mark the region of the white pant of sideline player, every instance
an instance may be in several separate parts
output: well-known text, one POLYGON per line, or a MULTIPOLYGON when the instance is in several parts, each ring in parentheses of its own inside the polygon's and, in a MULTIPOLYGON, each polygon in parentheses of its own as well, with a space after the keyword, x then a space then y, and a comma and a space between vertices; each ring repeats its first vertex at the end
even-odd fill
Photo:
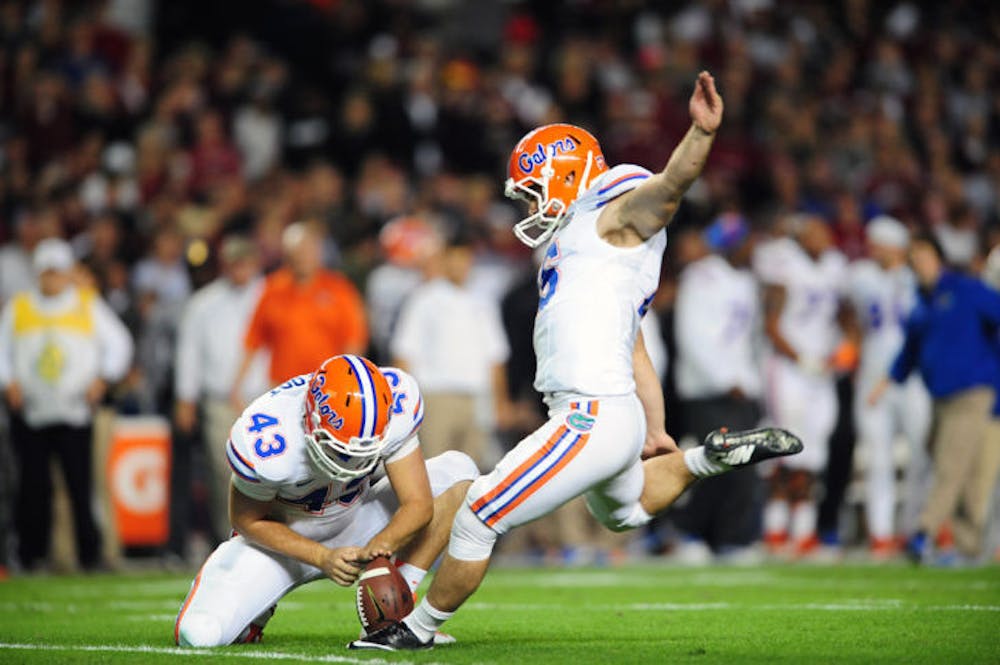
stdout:
POLYGON ((919 376, 913 375, 902 385, 892 384, 875 406, 868 405, 867 399, 878 379, 867 379, 864 372, 856 384, 855 409, 859 443, 867 453, 866 484, 866 517, 869 539, 885 541, 892 538, 898 531, 904 533, 916 527, 916 519, 922 507, 921 499, 929 488, 920 486, 928 465, 926 447, 931 418, 931 399, 919 376), (900 525, 896 525, 895 515, 897 502, 895 464, 893 456, 894 443, 899 433, 905 437, 909 447, 909 460, 904 477, 902 520, 900 525))
MULTIPOLYGON (((202 647, 223 646, 232 643, 248 625, 296 587, 324 577, 322 571, 299 561, 261 548, 238 535, 220 545, 209 557, 196 577, 186 600, 179 613, 175 629, 175 638, 180 646, 202 647)), ((321 542, 327 547, 362 546, 385 527, 400 504, 386 476, 373 485, 364 502, 357 509, 330 523, 326 535, 314 531, 320 520, 307 520, 313 524, 307 536, 321 542)), ((437 497, 458 482, 472 480, 478 476, 478 468, 466 454, 450 451, 426 461, 433 496, 437 497)))

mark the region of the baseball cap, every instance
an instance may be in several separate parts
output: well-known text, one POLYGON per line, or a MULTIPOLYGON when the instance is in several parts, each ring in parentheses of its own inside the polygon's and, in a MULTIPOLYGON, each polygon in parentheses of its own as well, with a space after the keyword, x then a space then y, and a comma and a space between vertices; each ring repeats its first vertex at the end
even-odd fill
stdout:
POLYGON ((71 247, 66 241, 56 238, 50 238, 41 241, 36 247, 33 254, 33 266, 37 275, 49 270, 67 271, 73 268, 75 260, 71 247))
POLYGON ((257 250, 255 245, 249 238, 239 235, 228 235, 223 240, 220 249, 220 256, 222 260, 228 263, 232 263, 240 260, 257 256, 257 250))
POLYGON ((749 226, 745 218, 741 214, 729 212, 720 215, 704 230, 704 238, 706 242, 713 251, 729 251, 738 247, 749 234, 749 226))
POLYGON ((898 220, 887 215, 880 215, 869 221, 865 229, 866 239, 874 244, 901 249, 908 248, 910 241, 910 235, 908 229, 898 220))

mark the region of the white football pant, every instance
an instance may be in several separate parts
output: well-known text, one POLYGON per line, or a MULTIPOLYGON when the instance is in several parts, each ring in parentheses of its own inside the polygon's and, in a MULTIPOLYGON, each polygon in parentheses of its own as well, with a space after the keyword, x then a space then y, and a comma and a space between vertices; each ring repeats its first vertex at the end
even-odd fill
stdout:
POLYGON ((874 385, 875 380, 859 380, 856 386, 855 411, 859 444, 865 447, 867 457, 865 510, 869 537, 873 539, 889 539, 895 535, 896 480, 893 453, 894 442, 899 434, 904 435, 909 447, 909 461, 904 477, 903 526, 908 528, 913 526, 922 506, 921 497, 926 496, 925 482, 927 462, 926 444, 931 422, 931 398, 919 376, 914 374, 902 385, 892 383, 876 406, 868 406, 867 399, 874 385))
MULTIPOLYGON (((590 512, 609 529, 620 531, 640 526, 650 519, 639 503, 644 481, 641 453, 645 438, 645 417, 638 397, 630 395, 592 399, 582 396, 568 396, 551 406, 548 422, 524 439, 501 460, 493 471, 474 482, 467 495, 466 506, 484 524, 498 535, 546 515, 576 497, 585 494, 590 512)), ((480 547, 477 552, 459 552, 458 558, 481 559, 489 556, 489 547, 480 547)), ((457 544, 454 531, 449 551, 455 556, 457 544)))
MULTIPOLYGON (((248 625, 296 587, 324 577, 321 570, 291 558, 263 549, 237 535, 220 545, 209 557, 197 575, 177 617, 174 634, 177 645, 196 647, 224 646, 232 643, 248 625)), ((309 536, 329 547, 363 546, 387 525, 400 504, 386 476, 374 483, 362 505, 344 516, 350 519, 332 521, 326 537, 309 536)), ((479 471, 472 459, 460 452, 450 451, 426 461, 433 496, 437 496, 459 482, 476 478, 479 471)))
POLYGON ((776 356, 768 359, 766 366, 766 398, 768 413, 774 425, 789 430, 801 439, 804 447, 801 453, 780 460, 780 464, 788 469, 809 471, 817 475, 824 470, 828 459, 829 439, 835 427, 838 407, 835 383, 832 374, 815 374, 804 371, 788 359, 776 356))

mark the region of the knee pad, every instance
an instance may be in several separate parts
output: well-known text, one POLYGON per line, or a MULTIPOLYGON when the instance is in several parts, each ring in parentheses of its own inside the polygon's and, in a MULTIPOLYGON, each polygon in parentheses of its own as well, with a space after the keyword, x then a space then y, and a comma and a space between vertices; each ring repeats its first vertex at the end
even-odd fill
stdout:
POLYGON ((481 561, 490 557, 498 536, 497 532, 483 523, 472 511, 468 504, 464 503, 457 513, 452 528, 448 548, 448 554, 456 559, 464 561, 481 561))
POLYGON ((586 500, 587 507, 592 516, 596 519, 605 527, 614 532, 622 532, 643 526, 650 522, 652 518, 642 507, 638 502, 612 509, 598 500, 594 495, 588 493, 586 500))
POLYGON ((177 644, 182 647, 213 647, 226 645, 222 641, 222 626, 220 621, 215 617, 209 614, 188 612, 179 620, 177 636, 177 644))
POLYGON ((471 481, 476 479, 480 474, 478 466, 470 456, 462 452, 453 450, 444 452, 435 458, 441 461, 443 467, 447 469, 453 484, 464 481, 471 481))
POLYGON ((466 454, 458 451, 447 451, 426 461, 427 470, 433 492, 435 496, 446 491, 458 483, 476 479, 479 475, 479 469, 473 460, 466 454))

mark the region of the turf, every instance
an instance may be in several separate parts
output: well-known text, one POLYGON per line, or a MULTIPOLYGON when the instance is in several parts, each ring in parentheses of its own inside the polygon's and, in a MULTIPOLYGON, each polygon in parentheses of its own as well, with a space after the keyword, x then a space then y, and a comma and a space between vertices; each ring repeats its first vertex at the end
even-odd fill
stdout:
POLYGON ((362 654, 342 648, 358 631, 352 592, 322 581, 295 591, 284 600, 259 645, 182 652, 172 644, 172 621, 190 581, 186 576, 150 575, 16 578, 0 584, 0 663, 121 663, 279 661, 286 662, 553 663, 1000 663, 1000 568, 946 570, 903 567, 826 567, 770 566, 750 568, 681 569, 656 565, 601 569, 496 569, 466 607, 447 625, 460 644, 415 654, 362 654))

